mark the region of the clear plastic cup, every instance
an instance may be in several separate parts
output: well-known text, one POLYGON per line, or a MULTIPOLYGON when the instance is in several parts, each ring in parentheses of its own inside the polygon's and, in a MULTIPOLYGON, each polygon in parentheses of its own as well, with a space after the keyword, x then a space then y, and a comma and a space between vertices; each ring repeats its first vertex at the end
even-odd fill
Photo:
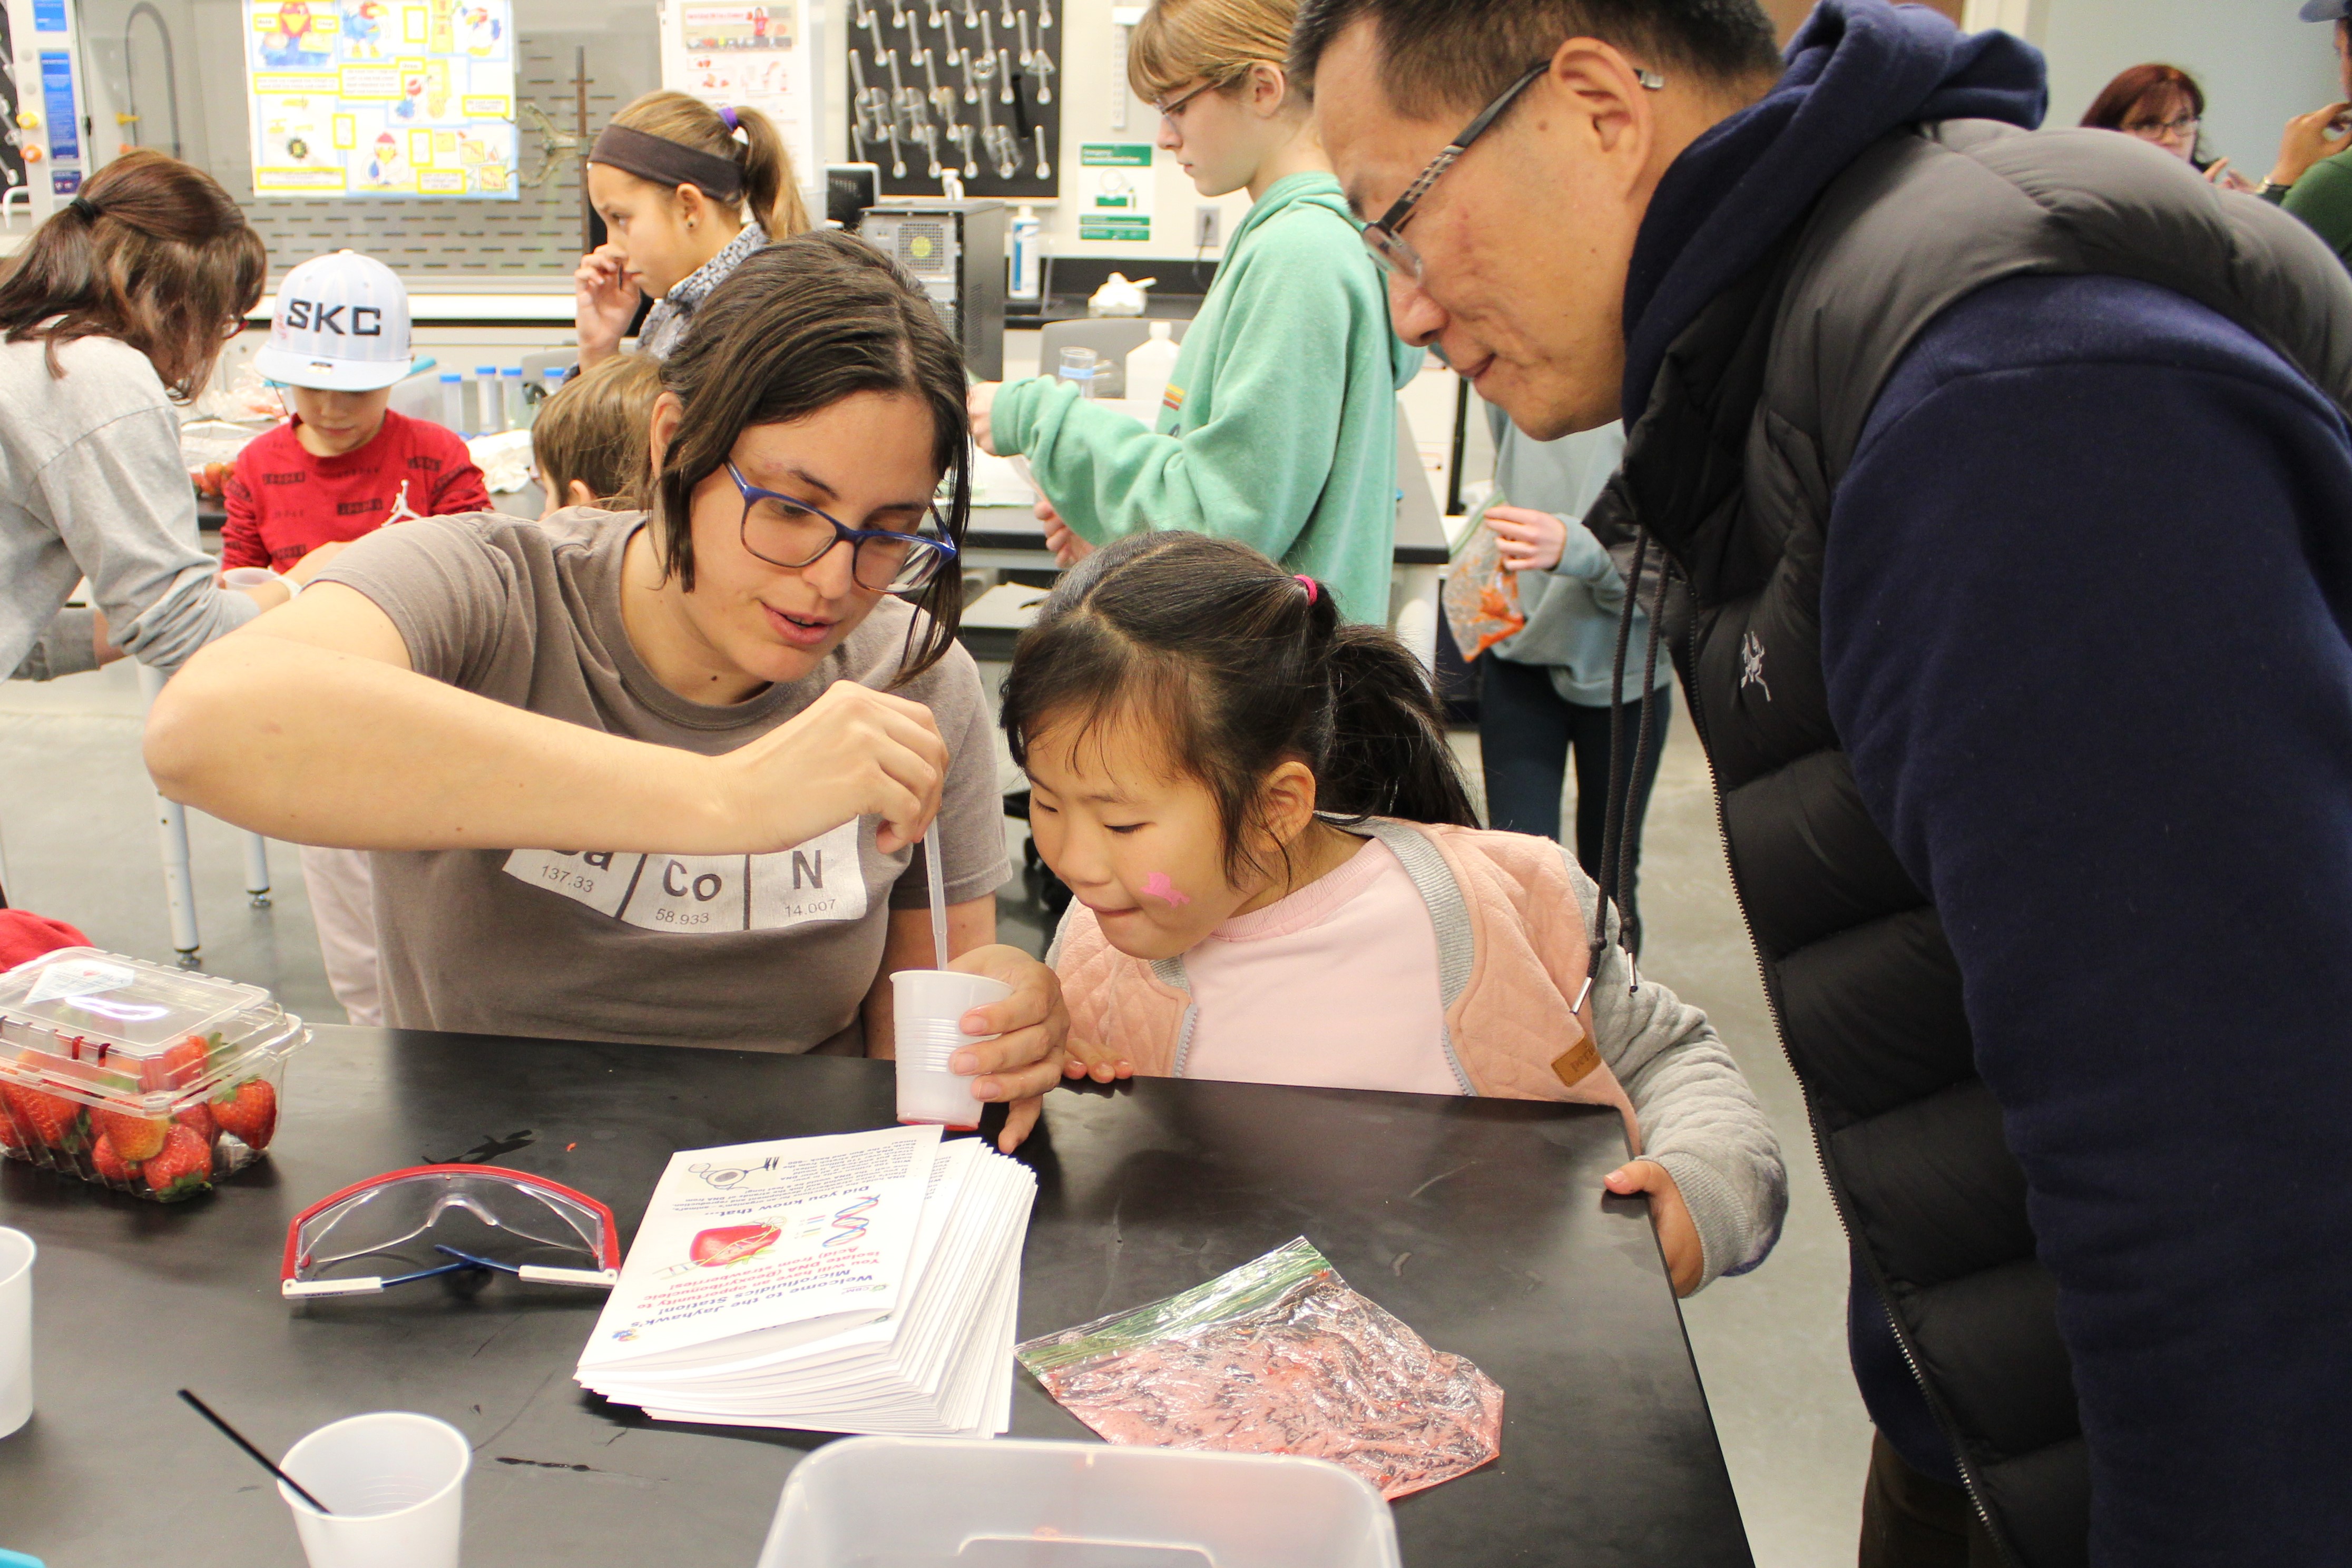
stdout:
POLYGON ((1101 365, 1093 349, 1073 347, 1061 350, 1059 377, 1074 384, 1082 398, 1093 398, 1098 395, 1101 365))
POLYGON ((958 1131, 977 1128, 982 1105, 971 1094, 972 1078, 951 1072, 947 1063, 957 1049, 994 1037, 964 1034, 960 1020, 971 1008, 991 1005, 1011 995, 1012 986, 1000 980, 948 971, 919 970, 894 973, 894 1026, 896 1041, 898 1120, 903 1123, 935 1123, 958 1131))
POLYGON ((24 1426, 34 1411, 31 1337, 32 1311, 32 1267, 38 1251, 31 1237, 17 1230, 0 1226, 0 1437, 5 1437, 24 1426))
POLYGON ((281 1483, 278 1489, 290 1510, 310 1568, 458 1568, 464 1485, 470 1465, 470 1446, 462 1433, 445 1422, 417 1414, 380 1411, 329 1424, 301 1439, 286 1455, 280 1467, 333 1511, 322 1515, 281 1483))

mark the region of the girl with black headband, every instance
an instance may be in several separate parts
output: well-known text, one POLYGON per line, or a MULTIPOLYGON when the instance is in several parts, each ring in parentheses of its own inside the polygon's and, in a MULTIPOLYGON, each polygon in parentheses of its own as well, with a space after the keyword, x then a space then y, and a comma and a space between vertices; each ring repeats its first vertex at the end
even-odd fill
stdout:
POLYGON ((622 110, 593 144, 588 169, 589 197, 606 226, 609 240, 583 259, 575 275, 575 320, 583 370, 615 353, 646 295, 656 300, 639 331, 640 351, 663 359, 680 342, 696 306, 753 251, 809 226, 788 153, 772 121, 750 108, 716 108, 679 91, 644 94, 622 110))

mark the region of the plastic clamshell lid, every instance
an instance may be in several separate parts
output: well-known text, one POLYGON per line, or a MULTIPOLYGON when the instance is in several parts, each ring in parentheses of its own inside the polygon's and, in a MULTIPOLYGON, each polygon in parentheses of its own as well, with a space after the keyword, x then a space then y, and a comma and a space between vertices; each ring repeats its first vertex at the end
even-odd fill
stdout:
MULTIPOLYGON (((59 1039, 80 1039, 142 1060, 190 1037, 221 1032, 229 1045, 286 1016, 265 988, 168 968, 142 960, 85 947, 47 952, 0 975, 0 1014, 12 1036, 22 1036, 25 1025, 59 1039)), ((49 1049, 44 1042, 23 1041, 49 1049)))
POLYGON ((299 1017, 285 1012, 264 988, 165 967, 147 961, 85 947, 47 953, 0 974, 0 1077, 24 1079, 86 1102, 135 1100, 159 1108, 208 1096, 218 1085, 253 1076, 310 1037, 299 1017), (215 1036, 202 1075, 162 1088, 143 1081, 142 1065, 188 1038, 215 1036))

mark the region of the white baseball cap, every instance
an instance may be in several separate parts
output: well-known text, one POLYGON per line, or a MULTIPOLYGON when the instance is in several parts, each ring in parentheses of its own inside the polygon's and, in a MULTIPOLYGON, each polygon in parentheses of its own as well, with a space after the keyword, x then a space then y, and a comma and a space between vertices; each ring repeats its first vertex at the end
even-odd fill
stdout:
POLYGON ((268 343, 255 355, 255 366, 265 378, 284 384, 329 391, 361 392, 388 387, 406 377, 414 367, 409 306, 404 284, 391 268, 374 258, 345 248, 305 262, 290 270, 278 289, 268 343))

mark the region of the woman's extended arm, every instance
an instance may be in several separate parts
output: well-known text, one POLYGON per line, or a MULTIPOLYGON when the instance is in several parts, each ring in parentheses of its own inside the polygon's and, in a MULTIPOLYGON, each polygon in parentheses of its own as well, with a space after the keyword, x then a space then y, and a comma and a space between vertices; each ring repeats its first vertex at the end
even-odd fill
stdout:
POLYGON ((248 829, 300 843, 375 849, 595 847, 693 854, 764 853, 791 847, 861 814, 884 817, 877 843, 886 854, 917 838, 938 808, 948 756, 929 710, 916 702, 838 681, 800 715, 739 750, 715 758, 609 735, 493 701, 415 673, 394 623, 363 594, 338 583, 321 583, 279 611, 200 651, 155 700, 145 736, 146 763, 163 794, 248 829))

